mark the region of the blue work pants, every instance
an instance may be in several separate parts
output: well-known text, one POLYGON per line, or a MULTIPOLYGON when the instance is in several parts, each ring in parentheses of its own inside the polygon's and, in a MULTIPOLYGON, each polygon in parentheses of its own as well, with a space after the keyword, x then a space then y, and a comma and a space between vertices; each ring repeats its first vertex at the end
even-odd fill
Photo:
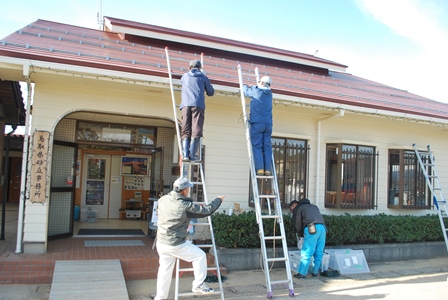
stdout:
POLYGON ((265 123, 251 123, 250 133, 253 151, 253 155, 255 167, 255 171, 263 170, 271 172, 272 145, 271 141, 272 129, 272 125, 265 123))
POLYGON ((318 274, 319 269, 320 269, 323 257, 326 240, 326 227, 322 224, 315 224, 316 230, 316 234, 309 234, 307 226, 304 230, 304 242, 301 251, 301 260, 300 264, 298 268, 298 272, 306 277, 310 265, 311 257, 315 260, 313 261, 312 274, 318 274))

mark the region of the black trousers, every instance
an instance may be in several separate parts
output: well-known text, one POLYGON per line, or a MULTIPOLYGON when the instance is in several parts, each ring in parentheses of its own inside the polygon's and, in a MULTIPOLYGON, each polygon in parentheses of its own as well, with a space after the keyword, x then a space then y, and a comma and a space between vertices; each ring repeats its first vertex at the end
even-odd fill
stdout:
POLYGON ((205 116, 204 109, 197 107, 191 106, 187 106, 182 108, 181 113, 182 111, 182 128, 181 137, 182 139, 187 138, 197 138, 203 136, 203 127, 205 116))

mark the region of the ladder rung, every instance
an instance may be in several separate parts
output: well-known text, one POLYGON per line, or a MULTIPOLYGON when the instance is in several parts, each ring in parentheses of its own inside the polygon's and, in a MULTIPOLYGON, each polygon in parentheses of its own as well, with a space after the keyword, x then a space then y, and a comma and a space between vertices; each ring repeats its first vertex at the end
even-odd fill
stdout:
POLYGON ((279 280, 275 281, 271 281, 271 286, 277 284, 289 283, 289 280, 279 280))
POLYGON ((276 218, 280 218, 280 216, 278 215, 264 215, 260 216, 264 219, 264 218, 269 219, 276 218))
POLYGON ((281 236, 265 236, 264 239, 267 240, 276 240, 283 239, 283 237, 281 236))
POLYGON ((200 248, 202 247, 203 248, 209 248, 213 247, 213 244, 196 244, 194 245, 200 248))
MULTIPOLYGON (((194 271, 194 268, 179 268, 179 271, 194 271)), ((207 267, 207 271, 216 271, 217 269, 217 267, 207 267)))
POLYGON ((190 183, 198 185, 203 185, 203 182, 197 182, 193 181, 190 183))
POLYGON ((259 195, 259 198, 268 198, 273 199, 277 198, 277 195, 259 195))
POLYGON ((270 175, 256 175, 256 178, 267 179, 274 179, 274 176, 270 175))
POLYGON ((207 226, 211 225, 207 222, 203 223, 202 222, 200 223, 190 223, 190 225, 199 226, 207 226))
POLYGON ((285 261, 288 259, 285 257, 280 257, 276 258, 267 258, 268 263, 269 262, 278 261, 285 261))

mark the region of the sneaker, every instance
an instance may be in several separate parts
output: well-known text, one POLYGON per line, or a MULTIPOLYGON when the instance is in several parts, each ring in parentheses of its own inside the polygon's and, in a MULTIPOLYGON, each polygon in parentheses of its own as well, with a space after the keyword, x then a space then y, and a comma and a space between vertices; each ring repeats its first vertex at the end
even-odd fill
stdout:
POLYGON ((264 176, 265 173, 264 170, 258 170, 257 172, 257 176, 264 176))
POLYGON ((192 289, 192 292, 197 293, 205 294, 209 294, 214 292, 214 289, 213 289, 209 287, 204 283, 201 284, 201 285, 197 287, 192 289))
POLYGON ((264 174, 266 176, 271 176, 271 172, 269 171, 265 171, 264 174))
POLYGON ((306 276, 299 273, 296 274, 292 276, 295 278, 300 279, 305 279, 306 277, 306 276))

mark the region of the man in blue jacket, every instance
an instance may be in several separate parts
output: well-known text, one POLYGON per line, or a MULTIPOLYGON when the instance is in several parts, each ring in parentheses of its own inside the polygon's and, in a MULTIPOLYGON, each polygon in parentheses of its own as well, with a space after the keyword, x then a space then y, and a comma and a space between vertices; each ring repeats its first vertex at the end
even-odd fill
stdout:
POLYGON ((190 160, 195 161, 200 159, 196 156, 201 137, 203 136, 203 127, 205 115, 205 93, 209 96, 214 96, 214 89, 210 82, 209 78, 201 72, 201 62, 197 60, 192 60, 189 65, 191 69, 181 77, 182 86, 182 100, 180 106, 182 114, 182 130, 181 134, 183 154, 182 152, 183 160, 190 160))
POLYGON ((259 81, 256 86, 250 86, 244 85, 243 88, 244 95, 247 97, 251 97, 250 106, 250 136, 252 144, 255 168, 257 175, 261 176, 265 175, 267 176, 271 175, 272 165, 271 167, 272 149, 271 139, 272 131, 272 93, 270 87, 272 83, 271 77, 263 76, 259 81))

